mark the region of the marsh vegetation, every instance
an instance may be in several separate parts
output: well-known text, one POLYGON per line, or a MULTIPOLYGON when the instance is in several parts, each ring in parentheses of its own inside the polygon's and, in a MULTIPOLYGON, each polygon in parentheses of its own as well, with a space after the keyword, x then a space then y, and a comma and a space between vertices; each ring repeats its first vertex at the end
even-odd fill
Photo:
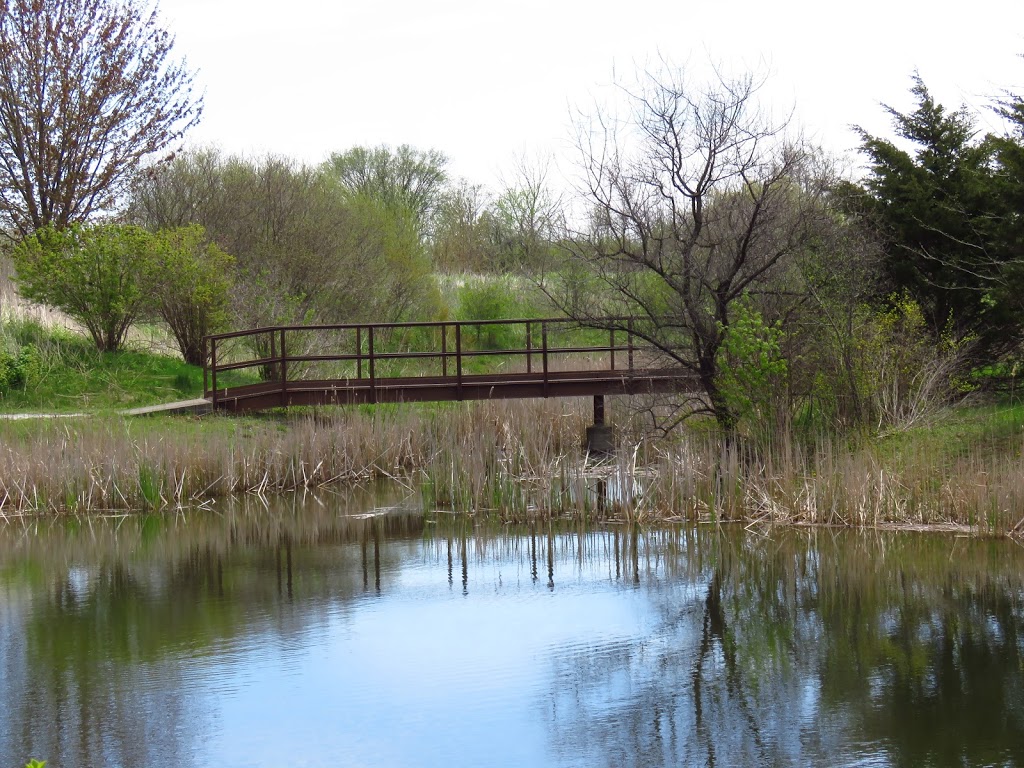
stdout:
MULTIPOLYGON (((157 161, 154 154, 197 121, 201 110, 188 68, 170 58, 172 38, 159 34, 158 17, 127 4, 124 29, 156 46, 147 61, 96 26, 107 2, 47 3, 35 12, 22 2, 2 15, 2 43, 50 46, 61 55, 50 72, 21 57, 0 90, 8 127, 34 117, 20 109, 20 74, 64 82, 96 52, 114 51, 138 69, 103 98, 149 94, 136 113, 122 115, 126 163, 95 167, 100 188, 69 183, 59 200, 13 172, 31 158, 15 153, 1 182, 5 269, 12 275, 0 314, 0 408, 107 414, 84 420, 1 425, 0 510, 4 515, 182 508, 225 496, 321 489, 393 476, 417 491, 425 508, 516 520, 565 516, 627 520, 734 520, 845 525, 958 525, 983 533, 1014 534, 1021 530, 1019 412, 1013 390, 1020 348, 1020 191, 1024 186, 1024 109, 1019 95, 1004 93, 991 104, 1001 123, 982 136, 977 116, 938 105, 919 76, 912 77, 909 109, 886 108, 903 146, 861 131, 861 152, 869 166, 856 178, 761 104, 761 76, 725 73, 701 83, 667 61, 623 84, 624 112, 581 111, 574 138, 581 185, 575 198, 558 183, 551 165, 524 160, 499 191, 453 177, 446 154, 407 146, 351 147, 313 165, 278 156, 239 157, 196 146, 157 161), (616 404, 620 449, 615 459, 596 461, 580 448, 588 404, 573 401, 287 412, 258 419, 130 423, 111 411, 198 394, 204 335, 222 329, 351 322, 481 320, 555 314, 594 334, 630 330, 662 364, 685 372, 695 384, 671 398, 616 404), (66 331, 19 314, 30 299, 62 314, 66 331), (54 39, 51 25, 14 25, 15 18, 65 18, 74 33, 54 39), (145 141, 146 110, 166 118, 145 141), (97 43, 85 53, 69 43, 77 36, 97 43)), ((266 357, 274 334, 251 334, 225 355, 266 357)), ((500 351, 510 340, 480 336, 474 345, 500 351)), ((322 339, 298 332, 295 344, 315 352, 322 339)), ((0 152, 22 134, 0 131, 0 152)), ((244 375, 273 377, 270 364, 244 375)), ((392 338, 396 353, 417 340, 392 338)))

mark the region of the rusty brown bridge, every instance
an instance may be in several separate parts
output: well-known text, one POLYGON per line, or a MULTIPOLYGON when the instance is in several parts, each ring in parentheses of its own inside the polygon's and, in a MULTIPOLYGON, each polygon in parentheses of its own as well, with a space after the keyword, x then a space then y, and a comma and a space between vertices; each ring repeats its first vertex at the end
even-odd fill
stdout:
POLYGON ((243 411, 302 405, 340 405, 409 402, 595 396, 595 424, 603 424, 603 396, 670 392, 685 387, 693 377, 682 369, 654 367, 651 347, 639 340, 631 320, 601 320, 588 327, 562 318, 515 320, 283 326, 257 328, 207 336, 204 394, 216 410, 243 411))

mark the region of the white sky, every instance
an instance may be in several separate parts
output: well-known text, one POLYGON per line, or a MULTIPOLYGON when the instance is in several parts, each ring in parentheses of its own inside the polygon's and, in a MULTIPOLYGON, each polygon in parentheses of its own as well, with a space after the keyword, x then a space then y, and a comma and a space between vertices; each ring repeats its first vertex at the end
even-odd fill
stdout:
POLYGON ((438 149, 451 156, 453 172, 496 189, 502 176, 510 178, 516 156, 554 156, 563 170, 572 173, 571 112, 613 92, 608 86, 661 57, 704 70, 711 59, 732 70, 767 69, 771 78, 763 93, 774 109, 790 111, 809 137, 840 154, 857 146, 849 125, 858 123, 873 133, 888 134, 889 122, 878 103, 910 108, 909 76, 916 67, 935 96, 951 109, 964 102, 981 109, 1005 87, 1024 94, 1024 1, 980 0, 956 3, 865 0, 840 4, 821 1, 635 0, 615 3, 604 0, 400 0, 393 2, 333 0, 160 0, 162 20, 176 36, 176 55, 186 58, 206 99, 204 121, 189 135, 188 144, 213 144, 228 152, 281 154, 314 163, 355 145, 402 144, 438 149))

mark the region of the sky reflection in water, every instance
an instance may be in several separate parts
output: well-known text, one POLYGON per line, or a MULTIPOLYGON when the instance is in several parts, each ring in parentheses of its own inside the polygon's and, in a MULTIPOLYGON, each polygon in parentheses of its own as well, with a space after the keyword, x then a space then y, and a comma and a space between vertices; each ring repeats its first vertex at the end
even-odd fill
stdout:
POLYGON ((32 756, 64 766, 747 765, 899 765, 984 763, 1024 765, 1022 550, 1015 544, 935 536, 788 531, 753 536, 738 529, 584 530, 565 524, 494 528, 440 515, 435 521, 399 511, 377 518, 353 518, 373 501, 357 497, 263 508, 234 505, 209 513, 0 527, 0 765, 19 765, 32 756))

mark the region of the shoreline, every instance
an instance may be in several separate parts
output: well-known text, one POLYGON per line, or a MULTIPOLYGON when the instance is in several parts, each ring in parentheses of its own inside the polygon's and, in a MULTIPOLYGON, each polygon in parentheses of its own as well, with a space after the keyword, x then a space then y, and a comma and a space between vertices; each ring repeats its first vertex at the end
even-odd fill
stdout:
POLYGON ((1020 537, 1024 526, 1024 467, 1016 435, 981 434, 976 450, 961 454, 941 440, 913 438, 905 445, 849 445, 836 439, 805 446, 785 435, 768 446, 740 450, 697 430, 665 440, 646 439, 620 424, 620 453, 598 464, 588 463, 580 442, 589 417, 587 401, 486 402, 431 409, 407 407, 321 411, 257 419, 156 417, 141 419, 105 414, 82 419, 8 419, 0 432, 0 517, 133 513, 195 507, 234 494, 265 496, 321 489, 344 493, 344 488, 381 479, 397 479, 428 508, 513 521, 562 517, 641 524, 739 521, 748 527, 810 525, 869 530, 946 531, 959 535, 1020 537))

